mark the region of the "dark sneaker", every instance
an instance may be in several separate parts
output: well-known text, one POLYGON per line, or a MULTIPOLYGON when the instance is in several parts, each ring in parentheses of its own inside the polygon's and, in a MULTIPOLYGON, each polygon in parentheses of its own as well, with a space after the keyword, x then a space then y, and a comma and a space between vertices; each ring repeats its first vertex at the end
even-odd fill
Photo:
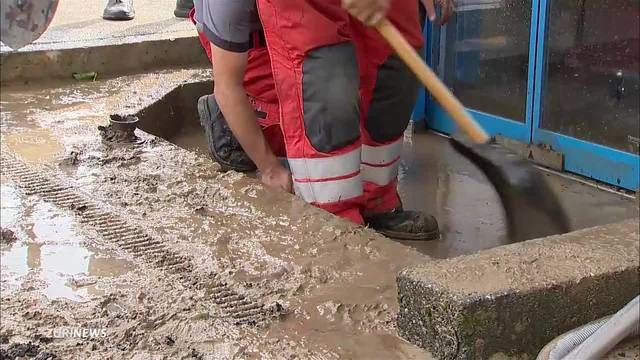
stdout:
POLYGON ((133 7, 133 0, 109 0, 104 10, 103 15, 103 19, 108 20, 131 20, 134 18, 135 14, 133 7))
POLYGON ((256 170, 256 167, 252 160, 248 157, 231 131, 213 95, 209 95, 199 98, 197 106, 201 124, 204 129, 210 154, 214 160, 218 162, 221 166, 223 171, 234 170, 240 172, 248 172, 256 170))
POLYGON ((366 214, 363 217, 366 224, 378 232, 390 238, 405 240, 437 240, 440 236, 437 220, 433 216, 427 215, 421 212, 397 209, 393 211, 384 213, 366 214))
POLYGON ((193 0, 177 0, 176 4, 176 8, 174 11, 174 15, 179 18, 187 18, 190 11, 194 6, 193 0))

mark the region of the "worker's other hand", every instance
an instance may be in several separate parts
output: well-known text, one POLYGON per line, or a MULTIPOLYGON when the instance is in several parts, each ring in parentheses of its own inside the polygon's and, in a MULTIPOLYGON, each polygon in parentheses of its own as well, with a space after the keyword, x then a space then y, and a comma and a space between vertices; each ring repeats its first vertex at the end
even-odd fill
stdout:
POLYGON ((279 163, 275 165, 265 169, 261 170, 260 174, 260 178, 263 184, 271 188, 280 189, 292 194, 293 188, 292 180, 290 172, 279 163))
POLYGON ((350 14, 367 25, 372 26, 376 25, 381 20, 385 17, 390 6, 391 0, 342 0, 342 6, 351 13, 350 14))
POLYGON ((434 22, 440 25, 447 23, 451 16, 455 11, 454 0, 421 0, 426 9, 427 16, 431 22, 434 22), (437 19, 436 6, 440 6, 442 9, 441 17, 439 20, 437 19))

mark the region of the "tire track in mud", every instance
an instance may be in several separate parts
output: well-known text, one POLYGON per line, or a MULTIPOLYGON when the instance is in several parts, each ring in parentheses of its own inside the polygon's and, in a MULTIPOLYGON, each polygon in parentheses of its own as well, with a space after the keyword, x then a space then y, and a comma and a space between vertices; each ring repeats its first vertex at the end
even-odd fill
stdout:
POLYGON ((36 195, 61 208, 73 211, 83 225, 92 227, 107 241, 150 265, 177 276, 186 286, 205 289, 212 300, 235 325, 256 325, 266 320, 273 312, 260 302, 247 298, 238 292, 216 274, 212 276, 193 276, 194 266, 190 258, 173 251, 162 241, 150 235, 131 224, 115 213, 106 209, 77 190, 61 184, 52 173, 35 170, 3 150, 0 157, 1 172, 16 183, 26 195, 36 195))

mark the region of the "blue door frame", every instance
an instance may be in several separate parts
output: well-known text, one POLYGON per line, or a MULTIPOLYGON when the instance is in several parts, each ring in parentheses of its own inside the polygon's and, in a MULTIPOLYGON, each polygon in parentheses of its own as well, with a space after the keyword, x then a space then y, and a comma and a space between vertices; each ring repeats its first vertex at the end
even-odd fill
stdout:
POLYGON ((536 56, 535 99, 533 111, 533 132, 532 143, 537 144, 543 144, 548 145, 554 150, 564 154, 564 170, 571 172, 630 190, 637 191, 640 187, 640 157, 637 155, 546 130, 541 127, 542 112, 543 108, 542 99, 542 93, 545 83, 544 71, 546 44, 546 33, 548 24, 549 0, 539 0, 535 2, 539 7, 538 34, 536 47, 538 50, 536 56))
MULTIPOLYGON (((640 189, 640 156, 557 133, 541 128, 542 107, 542 93, 544 86, 545 45, 549 0, 533 0, 530 35, 527 91, 526 98, 526 115, 523 123, 472 109, 467 109, 491 136, 500 135, 523 142, 550 146, 553 150, 564 154, 564 170, 633 191, 640 189)), ((438 131, 449 134, 457 132, 457 126, 443 110, 427 93, 421 93, 414 115, 414 120, 425 119, 429 127, 438 131)), ((433 69, 439 69, 440 49, 444 49, 440 43, 439 31, 428 24, 425 29, 425 38, 429 40, 425 55, 428 62, 433 69)))
MULTIPOLYGON (((529 56, 526 99, 526 105, 524 122, 517 121, 500 116, 473 109, 466 109, 491 136, 500 135, 520 141, 528 143, 532 141, 532 133, 534 97, 535 63, 536 58, 535 45, 537 37, 537 28, 538 8, 534 6, 532 10, 532 24, 529 36, 529 56)), ((458 128, 445 111, 427 95, 425 103, 426 107, 425 112, 429 127, 441 132, 449 134, 454 133, 458 128)), ((444 48, 439 35, 439 31, 428 24, 425 30, 425 39, 432 39, 427 47, 427 60, 432 68, 439 69, 441 53, 444 48)))

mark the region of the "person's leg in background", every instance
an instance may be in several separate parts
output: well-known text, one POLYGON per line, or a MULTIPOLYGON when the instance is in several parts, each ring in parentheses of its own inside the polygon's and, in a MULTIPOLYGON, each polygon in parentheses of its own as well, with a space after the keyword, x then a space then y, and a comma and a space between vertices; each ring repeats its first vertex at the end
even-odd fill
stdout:
POLYGON ((176 0, 176 7, 174 11, 174 15, 179 18, 185 18, 189 17, 189 13, 194 6, 194 4, 193 0, 176 0))
MULTIPOLYGON (((132 20, 135 15, 133 4, 133 0, 109 0, 103 12, 103 19, 108 20, 132 20)), ((185 18, 189 17, 189 13, 194 6, 193 0, 176 0, 176 7, 174 11, 174 15, 179 18, 185 18)), ((151 12, 154 9, 150 9, 151 12)))
MULTIPOLYGON (((264 134, 272 149, 277 157, 286 157, 283 137, 280 127, 279 106, 274 84, 270 59, 264 40, 264 36, 257 32, 253 35, 253 47, 248 53, 248 62, 243 84, 253 105, 264 134)), ((208 144, 210 155, 221 165, 223 170, 233 170, 243 172, 255 170, 255 166, 233 135, 226 122, 212 94, 201 97, 198 102, 198 109, 201 123, 204 129, 208 144)), ((214 60, 211 53, 211 45, 205 34, 199 31, 199 40, 212 64, 214 60)), ((195 10, 191 10, 189 17, 195 25, 195 10)))
POLYGON ((135 12, 133 6, 133 0, 108 0, 107 4, 103 12, 103 19, 108 20, 113 20, 120 21, 131 20, 135 17, 135 12))
POLYGON ((308 202, 337 215, 362 224, 361 210, 362 204, 362 180, 360 174, 360 142, 358 96, 358 72, 355 49, 350 40, 349 15, 342 9, 340 0, 257 0, 261 22, 264 28, 281 110, 281 125, 285 140, 287 154, 296 194, 308 202))
MULTIPOLYGON (((417 212, 404 210, 397 191, 397 177, 402 149, 404 131, 407 128, 418 93, 419 83, 415 77, 375 30, 353 19, 352 24, 354 40, 357 46, 361 80, 360 94, 361 98, 362 172, 364 187, 365 208, 363 213, 366 221, 375 229, 391 237, 411 239, 436 239, 439 235, 437 223, 433 217, 417 212)), ((392 21, 415 48, 421 48, 423 44, 422 27, 418 1, 414 0, 394 0, 387 16, 392 21)))

